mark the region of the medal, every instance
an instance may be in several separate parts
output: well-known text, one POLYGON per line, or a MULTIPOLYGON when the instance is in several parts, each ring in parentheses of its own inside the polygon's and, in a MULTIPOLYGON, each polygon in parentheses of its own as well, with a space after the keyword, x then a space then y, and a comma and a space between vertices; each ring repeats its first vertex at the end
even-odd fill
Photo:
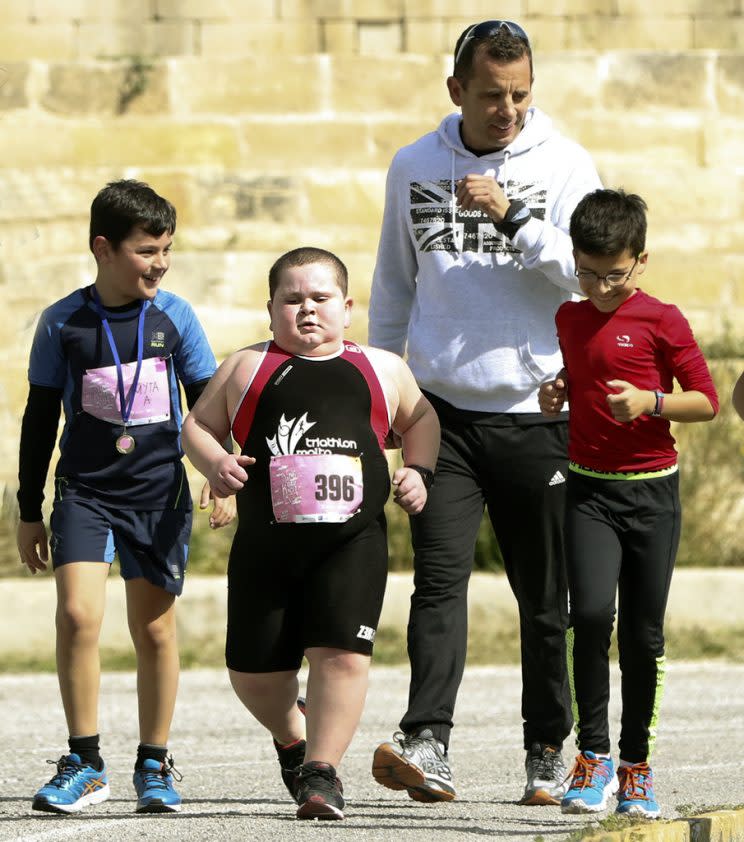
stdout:
POLYGON ((135 440, 125 429, 125 432, 117 438, 115 445, 117 450, 120 454, 125 455, 133 451, 135 447, 135 440))
POLYGON ((137 364, 128 395, 124 394, 124 384, 122 366, 113 334, 95 286, 91 290, 91 294, 104 329, 117 371, 117 381, 121 415, 124 426, 124 431, 116 440, 115 445, 116 451, 123 456, 132 452, 135 447, 135 441, 132 435, 128 433, 126 426, 132 410, 140 375, 143 359, 144 328, 145 310, 149 302, 142 301, 138 319, 137 340, 137 364))

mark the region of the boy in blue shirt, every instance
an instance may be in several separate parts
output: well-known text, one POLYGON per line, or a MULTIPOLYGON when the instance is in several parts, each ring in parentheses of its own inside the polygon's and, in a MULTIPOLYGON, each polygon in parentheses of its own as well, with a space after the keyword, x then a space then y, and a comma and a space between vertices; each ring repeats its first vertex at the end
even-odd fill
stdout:
MULTIPOLYGON (((125 581, 129 625, 136 652, 140 739, 134 775, 138 813, 179 811, 182 801, 173 784, 173 760, 168 756, 167 741, 175 703, 179 669, 174 598, 182 592, 193 510, 182 457, 179 380, 192 406, 217 367, 204 333, 188 302, 158 288, 169 267, 177 214, 172 205, 144 183, 128 180, 107 184, 92 202, 89 244, 97 263, 96 282, 54 303, 41 314, 30 354, 28 400, 22 423, 18 496, 20 512, 17 540, 21 560, 33 574, 46 568, 50 546, 57 589, 57 670, 69 735, 69 753, 57 761, 57 774, 35 794, 32 809, 56 813, 71 813, 109 798, 107 770, 100 754, 97 715, 100 674, 98 642, 104 609, 106 577, 116 551, 125 581), (41 511, 44 485, 57 433, 61 403, 65 411, 48 544, 41 511)), ((213 527, 225 525, 234 518, 234 504, 219 500, 210 520, 213 527)), ((206 487, 200 503, 207 505, 206 487)))

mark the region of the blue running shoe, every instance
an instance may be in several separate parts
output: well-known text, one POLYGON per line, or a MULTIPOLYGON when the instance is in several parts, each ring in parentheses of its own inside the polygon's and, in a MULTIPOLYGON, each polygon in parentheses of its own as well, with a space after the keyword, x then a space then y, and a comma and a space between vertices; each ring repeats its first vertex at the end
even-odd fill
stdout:
POLYGON ((617 813, 651 819, 660 818, 660 808, 655 799, 652 770, 645 761, 632 765, 619 767, 617 774, 619 782, 617 813))
POLYGON ((82 762, 78 754, 61 756, 58 761, 46 761, 57 766, 57 772, 51 780, 36 793, 32 803, 32 809, 41 811, 57 813, 75 813, 87 806, 103 802, 111 796, 105 767, 100 771, 82 762))
POLYGON ((606 809, 609 795, 617 791, 619 784, 611 758, 600 758, 590 751, 584 751, 578 755, 572 772, 569 787, 561 802, 561 809, 563 813, 593 813, 602 811, 606 809))
POLYGON ((133 777, 133 782, 138 797, 136 813, 153 813, 176 812, 181 810, 181 798, 174 786, 174 777, 178 782, 183 778, 174 767, 172 757, 167 757, 165 764, 149 758, 145 760, 141 768, 135 769, 133 777))

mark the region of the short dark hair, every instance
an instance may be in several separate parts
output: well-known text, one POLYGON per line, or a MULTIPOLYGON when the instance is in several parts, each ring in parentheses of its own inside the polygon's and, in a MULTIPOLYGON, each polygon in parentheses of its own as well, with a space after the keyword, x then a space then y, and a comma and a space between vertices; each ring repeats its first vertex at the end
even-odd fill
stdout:
MULTIPOLYGON (((529 60, 531 82, 534 78, 533 60, 531 47, 528 41, 509 32, 507 28, 501 27, 492 34, 484 37, 474 38, 466 44, 453 69, 453 76, 457 78, 462 86, 466 87, 473 75, 473 61, 479 47, 485 44, 485 51, 489 58, 498 63, 505 64, 520 60, 526 55, 529 60)), ((454 55, 457 56, 461 44, 469 31, 469 27, 460 36, 455 46, 454 55)))
POLYGON ((167 232, 172 235, 176 227, 176 210, 170 202, 157 194, 148 184, 134 180, 119 180, 108 184, 98 193, 92 202, 90 216, 89 247, 93 250, 93 242, 97 236, 104 236, 116 251, 135 227, 140 227, 148 234, 158 237, 167 232))
POLYGON ((636 257, 644 252, 647 228, 647 204, 639 195, 625 192, 621 189, 599 189, 584 196, 577 205, 571 217, 569 231, 574 248, 588 255, 603 256, 612 256, 620 254, 626 250, 636 257))
POLYGON ((293 268, 317 263, 329 265, 334 271, 337 283, 345 298, 348 293, 348 270, 344 263, 332 252, 319 248, 307 246, 303 246, 287 252, 277 259, 269 271, 269 290, 272 301, 280 282, 282 273, 286 270, 293 268))

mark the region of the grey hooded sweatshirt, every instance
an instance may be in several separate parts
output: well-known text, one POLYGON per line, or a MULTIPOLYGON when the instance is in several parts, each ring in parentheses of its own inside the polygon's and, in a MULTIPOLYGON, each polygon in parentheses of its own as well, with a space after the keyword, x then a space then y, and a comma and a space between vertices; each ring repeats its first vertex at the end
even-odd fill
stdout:
POLYGON ((602 186, 588 152, 560 134, 541 110, 531 107, 522 131, 508 147, 479 157, 465 149, 460 136, 460 114, 449 114, 437 129, 397 152, 388 172, 384 215, 369 308, 369 344, 403 355, 407 351, 409 364, 420 386, 461 409, 485 412, 538 413, 537 387, 562 367, 554 320, 556 309, 578 292, 568 228, 570 216, 578 201, 587 193, 602 186), (510 199, 520 199, 531 209, 532 217, 510 241, 497 231, 489 217, 479 210, 463 211, 455 207, 455 183, 469 173, 493 174, 510 199))

